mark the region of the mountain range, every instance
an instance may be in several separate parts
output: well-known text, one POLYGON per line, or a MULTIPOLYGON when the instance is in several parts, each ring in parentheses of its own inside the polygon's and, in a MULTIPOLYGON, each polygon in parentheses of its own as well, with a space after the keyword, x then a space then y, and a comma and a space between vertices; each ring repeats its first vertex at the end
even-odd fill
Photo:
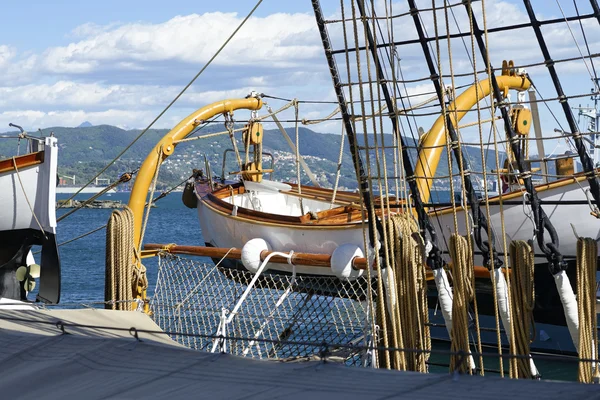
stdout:
MULTIPOLYGON (((108 125, 89 126, 85 123, 76 128, 58 127, 45 128, 41 131, 43 135, 53 134, 59 141, 59 174, 65 176, 75 175, 78 183, 87 182, 98 171, 114 158, 140 134, 141 130, 126 130, 108 125)), ((213 173, 221 175, 223 151, 232 147, 228 134, 180 144, 174 155, 167 159, 168 163, 161 170, 160 185, 164 187, 178 183, 191 174, 192 168, 204 168, 204 155, 209 162, 213 173)), ((334 182, 340 148, 340 134, 319 133, 303 127, 299 129, 300 145, 298 149, 323 186, 332 186, 334 182)), ((149 129, 123 156, 101 176, 115 181, 121 173, 136 170, 154 146, 169 130, 163 129, 149 129)), ((279 130, 265 129, 264 136, 263 151, 271 153, 275 160, 276 168, 275 179, 296 181, 294 154, 279 130)), ((340 185, 353 190, 356 186, 356 179, 347 140, 343 148, 340 185)), ((480 148, 465 146, 464 152, 471 161, 471 169, 480 172, 482 168, 480 148)), ((0 154, 2 158, 16 154, 16 140, 2 140, 0 144, 0 154)), ((211 124, 202 130, 201 135, 223 131, 222 124, 211 124)), ((440 161, 437 175, 441 176, 448 175, 445 151, 440 161)), ((393 174, 393 150, 386 150, 388 173, 393 174)), ((233 155, 229 153, 225 173, 237 169, 233 155)), ((488 171, 495 167, 495 158, 489 150, 486 155, 488 171)), ((416 141, 412 138, 404 138, 407 145, 415 147, 416 141)), ((386 144, 392 144, 392 135, 385 135, 386 144)), ((413 163, 416 156, 416 151, 413 147, 410 152, 413 163)), ((294 142, 294 130, 289 128, 288 133, 294 142)), ((303 174, 301 180, 308 183, 308 177, 303 174)), ((22 140, 20 150, 23 154, 25 145, 22 140)), ((16 136, 16 133, 7 133, 6 136, 16 136)), ((373 136, 369 135, 369 141, 372 145, 373 136)))

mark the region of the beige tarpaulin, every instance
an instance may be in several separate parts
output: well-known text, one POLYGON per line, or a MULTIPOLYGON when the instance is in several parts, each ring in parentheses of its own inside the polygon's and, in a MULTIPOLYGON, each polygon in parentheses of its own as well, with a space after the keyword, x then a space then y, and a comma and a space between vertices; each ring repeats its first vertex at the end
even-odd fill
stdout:
POLYGON ((587 398, 597 395, 597 387, 572 383, 553 383, 524 380, 514 381, 497 378, 463 377, 454 380, 450 375, 406 373, 351 367, 320 361, 288 363, 247 359, 224 354, 215 354, 190 350, 173 342, 164 334, 138 333, 139 341, 132 336, 128 329, 161 331, 145 314, 134 312, 85 309, 80 310, 22 311, 0 311, 0 398, 5 399, 197 399, 253 399, 274 398, 311 400, 315 399, 426 398, 459 398, 466 399, 507 398, 542 398, 546 399, 587 398), (110 327, 122 330, 102 329, 96 327, 110 327), (86 328, 73 325, 94 326, 86 328))

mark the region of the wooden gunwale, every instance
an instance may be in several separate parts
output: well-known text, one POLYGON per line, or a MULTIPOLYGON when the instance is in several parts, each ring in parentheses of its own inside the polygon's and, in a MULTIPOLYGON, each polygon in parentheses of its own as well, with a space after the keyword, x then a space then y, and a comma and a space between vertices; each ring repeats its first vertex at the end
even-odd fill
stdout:
POLYGON ((18 169, 26 168, 32 166, 44 163, 44 151, 38 151, 40 152, 31 153, 14 157, 14 163, 13 158, 9 158, 0 160, 0 174, 13 171, 15 170, 15 164, 18 169))
MULTIPOLYGON (((360 222, 362 218, 362 213, 357 204, 353 202, 346 202, 346 204, 316 213, 317 219, 313 219, 310 214, 299 216, 291 216, 272 214, 240 207, 237 208, 237 216, 248 220, 285 225, 302 226, 306 227, 309 226, 338 227, 350 224, 355 224, 360 222)), ((242 183, 237 183, 232 185, 218 189, 204 196, 200 200, 207 205, 223 213, 232 215, 234 207, 231 203, 224 201, 223 199, 231 196, 245 193, 245 189, 242 183)), ((293 191, 282 192, 282 193, 298 197, 323 200, 330 200, 332 191, 327 189, 315 188, 311 188, 310 193, 319 193, 321 196, 314 196, 309 193, 298 194, 293 191)), ((351 198, 359 200, 357 194, 345 192, 351 196, 346 197, 349 201, 351 198)), ((381 216, 386 213, 381 210, 377 210, 377 215, 381 216)))
MULTIPOLYGON (((241 249, 218 248, 214 247, 196 246, 185 246, 169 244, 144 244, 144 251, 149 251, 154 255, 158 252, 164 251, 173 254, 202 256, 216 258, 224 258, 237 260, 241 260, 241 249)), ((331 268, 331 255, 327 254, 307 253, 292 253, 292 264, 322 268, 331 268)), ((363 257, 357 257, 352 260, 353 268, 359 270, 367 270, 368 260, 363 257)), ((476 278, 490 279, 490 273, 486 268, 478 266, 474 266, 474 273, 476 278)), ((270 260, 273 263, 285 264, 288 262, 287 258, 278 255, 274 255, 270 260)), ((263 261, 272 252, 267 250, 263 250, 260 256, 263 261)), ((426 271, 428 280, 433 279, 433 273, 428 267, 426 271)), ((509 272, 503 270, 505 274, 509 272)))

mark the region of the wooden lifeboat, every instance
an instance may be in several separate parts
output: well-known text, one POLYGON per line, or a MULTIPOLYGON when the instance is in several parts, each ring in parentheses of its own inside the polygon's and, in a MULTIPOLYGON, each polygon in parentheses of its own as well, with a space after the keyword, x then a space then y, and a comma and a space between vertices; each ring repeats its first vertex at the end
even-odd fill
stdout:
MULTIPOLYGON (((250 239, 261 238, 268 244, 269 250, 285 252, 289 251, 332 255, 337 248, 343 245, 353 245, 365 254, 362 222, 364 214, 360 207, 360 199, 358 193, 346 192, 337 192, 332 204, 333 190, 304 186, 299 190, 297 185, 267 181, 257 182, 246 181, 220 187, 213 190, 208 189, 209 182, 205 179, 197 181, 196 187, 198 211, 203 237, 207 246, 242 248, 250 239)), ((308 265, 295 267, 298 273, 321 275, 332 275, 331 269, 308 265)), ((290 264, 272 263, 269 269, 291 272, 290 264)), ((382 210, 378 207, 377 214, 382 217, 382 210)))

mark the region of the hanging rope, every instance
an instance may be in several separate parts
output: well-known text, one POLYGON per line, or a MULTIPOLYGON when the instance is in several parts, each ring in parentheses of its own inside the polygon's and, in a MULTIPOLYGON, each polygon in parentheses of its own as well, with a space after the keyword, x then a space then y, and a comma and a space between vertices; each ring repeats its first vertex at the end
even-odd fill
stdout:
POLYGON ((450 235, 449 248, 452 261, 453 287, 452 330, 450 335, 451 339, 451 350, 453 353, 450 360, 450 372, 468 373, 472 374, 474 367, 470 353, 469 342, 469 314, 468 316, 469 303, 473 300, 474 294, 474 287, 473 262, 467 240, 462 236, 455 234, 450 235))
POLYGON ((396 214, 389 217, 388 243, 393 254, 394 263, 389 263, 385 271, 387 277, 386 292, 389 326, 393 321, 397 321, 391 331, 383 333, 390 335, 389 342, 402 348, 409 348, 417 351, 408 352, 396 352, 397 356, 392 357, 392 368, 422 372, 427 372, 427 363, 431 346, 428 321, 427 286, 421 246, 415 239, 419 232, 419 227, 410 214, 396 214))
MULTIPOLYGON (((511 327, 505 326, 507 332, 512 331, 512 337, 508 336, 511 342, 511 355, 516 356, 530 356, 530 344, 532 340, 532 328, 534 324, 533 311, 535 304, 534 281, 534 254, 529 244, 524 240, 510 242, 510 259, 511 273, 510 286, 511 294, 510 309, 511 327)), ((510 378, 532 378, 532 372, 529 358, 514 357, 510 358, 510 378)))
POLYGON ((116 156, 81 188, 75 193, 66 200, 68 201, 74 199, 84 188, 88 186, 126 153, 143 135, 147 133, 152 126, 160 119, 198 78, 216 58, 233 38, 242 27, 250 18, 263 0, 259 0, 256 4, 231 34, 201 69, 176 96, 153 120, 147 127, 138 134, 135 139, 131 142, 116 156))
POLYGON ((135 294, 140 292, 139 288, 145 289, 148 285, 145 268, 140 262, 139 267, 135 265, 134 229, 133 212, 127 207, 122 210, 113 211, 107 224, 106 245, 105 293, 106 308, 116 310, 133 310, 133 303, 135 299, 135 294))
POLYGON ((238 165, 240 171, 244 169, 243 166, 240 154, 238 149, 236 140, 234 136, 234 122, 233 117, 231 113, 224 113, 225 122, 224 123, 225 127, 229 133, 229 135, 234 151, 238 165))
POLYGON ((578 238, 577 245, 577 292, 579 324, 579 356, 578 381, 584 383, 591 383, 600 378, 600 373, 596 362, 582 361, 583 360, 595 359, 598 354, 598 339, 596 305, 596 277, 598 250, 596 241, 591 238, 578 238))
MULTIPOLYGON (((298 103, 295 99, 293 103, 294 107, 295 119, 296 120, 295 127, 295 154, 296 174, 298 194, 300 195, 302 194, 301 185, 301 171, 300 167, 299 132, 298 120, 299 110, 298 103)), ((299 203, 302 216, 305 214, 303 203, 303 198, 299 196, 299 203)))
POLYGON ((330 208, 333 208, 337 194, 339 186, 339 180, 341 175, 341 171, 343 158, 343 152, 345 140, 345 130, 343 124, 342 126, 340 140, 340 146, 338 156, 338 161, 336 171, 335 181, 333 189, 332 200, 331 198, 330 208))
POLYGON ((12 159, 13 167, 15 170, 21 189, 28 206, 35 221, 40 231, 45 235, 43 236, 47 238, 45 231, 40 222, 34 210, 28 197, 24 186, 22 181, 15 157, 13 155, 12 159))

